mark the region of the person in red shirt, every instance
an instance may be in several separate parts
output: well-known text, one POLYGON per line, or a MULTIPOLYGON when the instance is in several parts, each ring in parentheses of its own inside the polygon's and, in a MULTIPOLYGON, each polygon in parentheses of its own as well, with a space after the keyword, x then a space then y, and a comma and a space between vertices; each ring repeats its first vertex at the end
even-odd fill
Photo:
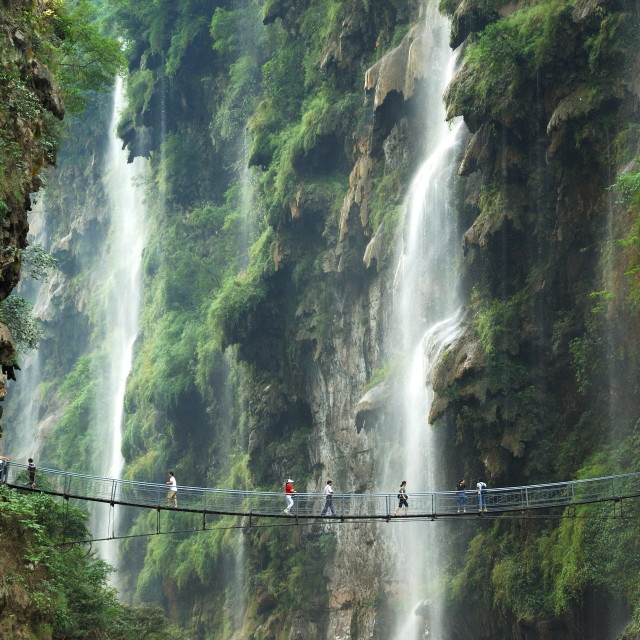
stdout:
POLYGON ((287 501, 287 508, 283 511, 288 514, 291 514, 291 509, 294 505, 294 501, 292 495, 293 493, 297 493, 293 487, 294 480, 289 478, 286 483, 285 490, 286 497, 287 501))

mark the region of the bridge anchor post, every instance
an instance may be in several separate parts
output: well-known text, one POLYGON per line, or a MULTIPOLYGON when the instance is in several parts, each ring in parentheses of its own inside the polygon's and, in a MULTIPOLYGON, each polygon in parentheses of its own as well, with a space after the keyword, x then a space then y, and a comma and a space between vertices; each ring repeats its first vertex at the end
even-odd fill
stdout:
POLYGON ((622 500, 620 497, 616 497, 613 501, 613 516, 623 518, 622 507, 622 500), (616 505, 619 504, 619 515, 617 516, 616 513, 616 505))

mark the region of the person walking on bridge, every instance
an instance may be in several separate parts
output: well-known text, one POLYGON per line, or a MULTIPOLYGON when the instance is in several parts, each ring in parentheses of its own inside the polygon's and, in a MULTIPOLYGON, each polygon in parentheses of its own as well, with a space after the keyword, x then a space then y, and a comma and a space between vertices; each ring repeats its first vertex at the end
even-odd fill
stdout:
POLYGON ((36 471, 36 467, 32 458, 28 458, 28 464, 27 468, 29 484, 34 489, 36 485, 35 481, 36 471))
POLYGON ((328 480, 324 490, 325 498, 325 504, 321 514, 323 517, 329 509, 332 515, 336 516, 332 501, 334 492, 332 480, 328 480))
POLYGON ((169 490, 167 494, 166 501, 168 507, 172 499, 176 508, 178 506, 177 501, 177 482, 173 472, 169 470, 168 475, 169 480, 165 483, 169 486, 169 490))
POLYGON ((293 486, 294 480, 289 478, 286 483, 285 488, 285 493, 287 502, 287 506, 284 512, 290 515, 291 514, 291 510, 294 506, 294 502, 292 494, 296 492, 293 486))
POLYGON ((397 516, 399 510, 404 506, 404 516, 408 515, 408 504, 407 483, 403 480, 398 491, 398 495, 397 495, 399 502, 398 507, 395 509, 394 516, 397 516))
POLYGON ((455 489, 457 493, 457 513, 461 513, 461 508, 465 514, 466 512, 467 503, 466 488, 466 483, 464 479, 461 479, 457 484, 455 489))
POLYGON ((8 483, 8 474, 10 458, 5 456, 0 455, 0 483, 8 483))
POLYGON ((487 487, 486 483, 483 481, 482 477, 479 477, 476 485, 478 497, 478 508, 479 512, 487 512, 487 503, 486 498, 487 490, 486 492, 487 487))

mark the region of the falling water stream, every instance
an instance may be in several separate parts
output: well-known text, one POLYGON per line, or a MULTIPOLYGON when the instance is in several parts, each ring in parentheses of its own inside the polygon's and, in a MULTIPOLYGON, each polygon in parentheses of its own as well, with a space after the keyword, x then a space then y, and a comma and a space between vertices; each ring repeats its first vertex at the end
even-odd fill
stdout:
MULTIPOLYGON (((14 460, 25 463, 30 456, 37 461, 41 458, 42 437, 39 435, 45 433, 58 416, 49 414, 40 416, 40 386, 42 382, 43 366, 41 353, 37 349, 22 357, 18 383, 10 383, 10 392, 5 407, 4 417, 6 430, 1 443, 6 446, 6 452, 14 460)), ((51 288, 56 286, 54 275, 54 282, 48 281, 21 280, 16 290, 16 294, 33 304, 33 316, 41 320, 46 319, 49 314, 49 304, 51 288)), ((46 196, 43 192, 33 204, 29 220, 29 242, 40 246, 46 251, 50 251, 46 220, 46 196)))
MULTIPOLYGON (((104 324, 103 347, 106 357, 101 379, 101 391, 97 397, 96 417, 99 429, 104 429, 108 436, 99 473, 108 477, 121 478, 123 474, 124 460, 121 452, 124 405, 127 378, 131 370, 134 344, 138 333, 142 291, 141 265, 145 236, 145 211, 143 199, 146 161, 137 157, 132 164, 127 162, 127 154, 116 134, 116 126, 125 102, 123 82, 118 77, 113 96, 113 107, 109 133, 109 140, 103 181, 108 199, 110 218, 109 237, 102 266, 103 276, 98 293, 104 324)), ((116 511, 105 507, 95 511, 95 531, 104 534, 117 532, 116 511)), ((117 545, 109 542, 100 552, 112 566, 118 566, 117 545)))
MULTIPOLYGON (((94 327, 89 348, 99 356, 94 360, 94 376, 98 383, 92 423, 86 426, 93 436, 90 467, 84 471, 98 475, 119 478, 123 475, 124 460, 121 452, 123 411, 127 377, 131 369, 134 342, 138 332, 141 301, 141 262, 145 236, 145 213, 143 199, 146 162, 140 158, 131 163, 127 163, 127 154, 116 134, 116 125, 125 102, 123 80, 117 78, 112 98, 112 108, 103 177, 105 218, 107 228, 104 245, 91 247, 99 258, 86 276, 87 294, 92 301, 94 327)), ((24 359, 20 380, 8 405, 8 414, 14 427, 9 432, 8 445, 11 457, 24 463, 27 456, 33 456, 38 464, 44 447, 51 446, 48 439, 61 417, 61 408, 41 407, 39 387, 42 381, 43 364, 41 354, 37 350, 24 359)), ((64 277, 54 273, 50 281, 31 284, 21 283, 19 293, 34 302, 34 317, 50 321, 50 302, 55 291, 65 287, 64 277)), ((46 193, 41 195, 30 218, 31 240, 50 250, 47 234, 46 193)), ((106 505, 91 507, 91 530, 95 537, 107 537, 116 531, 115 512, 106 505)), ((117 544, 107 543, 100 546, 100 553, 112 566, 117 566, 117 544)))
MULTIPOLYGON (((431 371, 440 353, 457 335, 460 304, 457 292, 458 264, 460 241, 456 217, 450 206, 450 192, 463 124, 459 122, 447 126, 442 95, 453 74, 455 58, 448 45, 448 24, 435 8, 436 3, 431 3, 426 15, 428 40, 426 80, 428 84, 425 108, 428 115, 425 160, 412 182, 406 204, 402 243, 399 249, 394 284, 394 341, 400 344, 402 365, 399 376, 401 401, 397 438, 399 453, 390 465, 388 482, 406 480, 408 493, 451 488, 443 484, 437 434, 428 421, 433 395, 430 379, 431 371)), ((406 522, 393 534, 396 576, 401 604, 393 640, 438 640, 443 637, 443 613, 438 591, 443 549, 440 531, 432 523, 406 522)))

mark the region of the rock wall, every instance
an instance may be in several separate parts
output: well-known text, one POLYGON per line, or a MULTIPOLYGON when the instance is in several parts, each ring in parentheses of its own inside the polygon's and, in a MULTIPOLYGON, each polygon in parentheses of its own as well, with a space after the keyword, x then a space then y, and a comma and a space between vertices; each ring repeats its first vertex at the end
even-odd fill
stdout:
MULTIPOLYGON (((21 252, 27 245, 28 220, 27 213, 31 207, 30 194, 41 188, 40 170, 55 162, 55 147, 52 118, 63 119, 64 107, 53 77, 40 57, 34 51, 37 42, 43 37, 38 25, 46 9, 43 3, 32 3, 27 12, 22 2, 8 2, 0 10, 0 73, 2 77, 0 84, 0 138, 2 145, 0 192, 1 237, 0 274, 0 300, 6 299, 20 279, 21 252)), ((6 326, 1 324, 0 358, 4 373, 14 376, 13 367, 17 364, 15 346, 6 326)), ((6 393, 4 374, 0 379, 0 394, 4 397, 6 393)))
MULTIPOLYGON (((393 367, 386 349, 398 225, 410 180, 421 159, 429 116, 422 107, 426 84, 424 15, 418 2, 295 3, 270 0, 259 17, 254 4, 231 12, 222 7, 167 5, 150 15, 121 6, 119 18, 130 39, 130 104, 119 128, 130 149, 151 159, 149 208, 154 225, 145 257, 146 306, 126 403, 125 451, 128 477, 147 481, 174 464, 183 484, 281 490, 284 478, 295 477, 299 491, 319 492, 330 477, 339 492, 387 490, 375 484, 395 437, 393 367), (239 221, 249 207, 257 218, 250 251, 239 248, 239 221)), ((632 27, 638 18, 634 3, 554 0, 533 4, 444 0, 440 5, 452 18, 452 44, 468 53, 446 95, 450 117, 462 115, 471 135, 459 171, 454 209, 466 230, 459 240, 466 259, 461 273, 467 304, 462 335, 436 366, 433 383, 437 396, 429 417, 443 433, 448 453, 470 478, 484 475, 492 486, 557 480, 633 467, 638 401, 623 392, 638 380, 638 314, 627 300, 625 273, 632 250, 615 242, 633 227, 632 215, 607 190, 637 153, 638 88, 632 27)), ((159 602, 198 637, 388 640, 399 590, 390 568, 390 534, 383 523, 248 530, 241 544, 227 532, 234 523, 219 521, 209 537, 132 541, 124 550, 131 561, 123 572, 130 594, 159 602), (247 601, 241 616, 233 612, 240 595, 247 601)), ((615 548, 625 549, 621 532, 553 521, 461 526, 450 534, 456 549, 443 579, 450 639, 475 640, 498 637, 539 639, 616 637, 612 619, 636 604, 623 553, 608 565, 592 550, 593 566, 579 552, 594 540, 616 539, 615 548), (622 605, 605 570, 625 575, 622 605), (596 603, 603 622, 594 623, 588 607, 596 603), (563 571, 564 558, 576 571, 563 571)), ((63 267, 51 299, 78 322, 54 321, 88 337, 89 292, 72 282, 100 233, 100 216, 90 206, 53 245, 63 267)), ((63 166, 64 175, 87 186, 99 171, 97 148, 72 150, 88 164, 63 166)), ((51 355, 81 376, 80 350, 51 355)), ((63 197, 57 215, 84 207, 63 197)), ((130 525, 138 533, 148 525, 142 517, 130 525)))

